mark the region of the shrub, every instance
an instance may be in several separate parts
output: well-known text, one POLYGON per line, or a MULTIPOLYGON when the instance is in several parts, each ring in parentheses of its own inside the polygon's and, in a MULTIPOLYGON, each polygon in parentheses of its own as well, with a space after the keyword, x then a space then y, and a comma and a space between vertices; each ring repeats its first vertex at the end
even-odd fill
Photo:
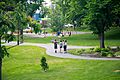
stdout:
POLYGON ((70 50, 70 53, 77 55, 85 54, 98 53, 99 53, 99 56, 110 57, 114 57, 115 56, 114 52, 112 52, 111 48, 90 48, 88 49, 74 49, 70 50))
POLYGON ((68 52, 75 55, 79 55, 85 53, 85 49, 70 49, 72 50, 68 50, 68 52))
POLYGON ((118 45, 117 48, 118 52, 120 49, 120 47, 118 45))
POLYGON ((110 51, 109 51, 107 55, 107 57, 115 57, 114 53, 110 51))
POLYGON ((67 51, 69 52, 68 53, 74 54, 75 55, 79 55, 78 50, 79 49, 71 49, 67 51))
POLYGON ((109 52, 110 50, 107 48, 101 48, 101 51, 109 52))
POLYGON ((97 52, 101 52, 101 48, 95 48, 94 51, 97 52))
POLYGON ((81 54, 85 52, 85 49, 81 49, 76 52, 80 54, 81 54))
POLYGON ((95 48, 91 48, 89 49, 93 51, 94 49, 95 48))
POLYGON ((113 57, 114 56, 113 52, 110 51, 110 48, 95 48, 94 51, 96 52, 100 52, 101 56, 104 56, 105 57, 109 55, 109 56, 113 57))
POLYGON ((120 51, 119 51, 115 53, 115 56, 120 56, 120 51))
POLYGON ((88 48, 90 49, 85 49, 84 53, 85 52, 87 54, 95 53, 94 52, 94 48, 88 48))
POLYGON ((41 61, 41 65, 42 69, 46 72, 48 68, 49 68, 47 63, 46 62, 46 58, 44 57, 42 57, 41 61))
POLYGON ((109 51, 108 52, 104 51, 101 51, 101 56, 108 57, 114 57, 115 56, 113 52, 109 51))
POLYGON ((101 52, 101 56, 102 56, 106 57, 108 54, 108 52, 102 51, 101 52))
POLYGON ((89 51, 91 53, 95 52, 94 51, 94 48, 90 48, 89 51))
POLYGON ((106 52, 110 51, 110 49, 108 48, 95 48, 94 51, 97 52, 105 51, 106 52))
POLYGON ((109 46, 106 47, 110 50, 111 50, 111 47, 109 46))

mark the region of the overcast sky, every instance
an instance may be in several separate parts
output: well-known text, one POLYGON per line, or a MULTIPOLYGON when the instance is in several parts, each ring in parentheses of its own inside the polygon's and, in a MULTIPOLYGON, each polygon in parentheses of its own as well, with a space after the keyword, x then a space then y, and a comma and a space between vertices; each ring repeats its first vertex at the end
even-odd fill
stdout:
POLYGON ((51 4, 51 0, 44 0, 47 4, 48 2, 47 6, 50 6, 51 4))
POLYGON ((46 1, 48 3, 52 1, 50 0, 43 0, 46 1))

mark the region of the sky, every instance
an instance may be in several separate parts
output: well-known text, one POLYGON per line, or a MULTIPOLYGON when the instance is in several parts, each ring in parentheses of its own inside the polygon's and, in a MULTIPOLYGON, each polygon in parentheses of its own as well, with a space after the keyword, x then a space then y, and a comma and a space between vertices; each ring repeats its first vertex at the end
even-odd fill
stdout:
MULTIPOLYGON (((51 0, 43 0, 47 3, 46 6, 50 6, 51 4, 51 0)), ((40 11, 41 10, 36 10, 36 13, 39 13, 40 11)))
POLYGON ((47 3, 46 6, 50 6, 51 4, 51 0, 43 0, 47 3))
POLYGON ((49 2, 52 0, 45 0, 43 1, 49 2))

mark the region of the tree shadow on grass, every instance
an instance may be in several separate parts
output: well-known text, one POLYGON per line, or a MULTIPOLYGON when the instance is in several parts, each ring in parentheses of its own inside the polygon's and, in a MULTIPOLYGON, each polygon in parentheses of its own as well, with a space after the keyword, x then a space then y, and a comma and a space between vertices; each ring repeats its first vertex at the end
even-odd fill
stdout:
POLYGON ((15 46, 11 46, 6 49, 9 49, 13 48, 19 45, 13 45, 15 46))

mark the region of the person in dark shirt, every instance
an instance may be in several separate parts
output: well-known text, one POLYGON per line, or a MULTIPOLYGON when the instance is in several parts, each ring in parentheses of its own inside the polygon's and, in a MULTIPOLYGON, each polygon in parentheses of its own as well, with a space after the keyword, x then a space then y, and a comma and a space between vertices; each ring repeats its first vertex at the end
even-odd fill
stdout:
POLYGON ((53 43, 54 43, 55 54, 56 52, 57 54, 57 45, 58 43, 56 39, 55 39, 53 43))
POLYGON ((64 41, 64 47, 63 45, 64 51, 64 53, 67 53, 67 40, 64 41))

